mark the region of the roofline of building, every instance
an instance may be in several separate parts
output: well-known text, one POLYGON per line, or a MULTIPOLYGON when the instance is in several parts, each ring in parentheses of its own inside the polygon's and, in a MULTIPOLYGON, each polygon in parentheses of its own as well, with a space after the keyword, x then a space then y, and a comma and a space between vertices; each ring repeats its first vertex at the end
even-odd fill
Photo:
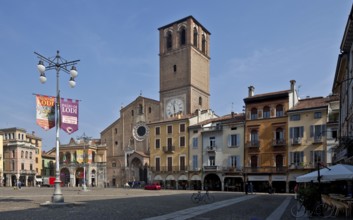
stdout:
POLYGON ((165 29, 166 28, 175 25, 173 24, 177 24, 187 20, 191 18, 197 25, 201 26, 204 31, 208 34, 211 35, 211 33, 199 22, 192 16, 191 15, 184 18, 180 19, 176 21, 163 26, 157 29, 160 31, 161 29, 165 29))

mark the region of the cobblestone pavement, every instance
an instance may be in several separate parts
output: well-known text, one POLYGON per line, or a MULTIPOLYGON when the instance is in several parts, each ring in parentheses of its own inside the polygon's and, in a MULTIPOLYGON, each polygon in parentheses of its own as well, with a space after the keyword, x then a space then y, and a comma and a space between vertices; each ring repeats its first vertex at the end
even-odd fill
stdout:
POLYGON ((171 190, 149 191, 141 189, 101 188, 94 188, 87 191, 82 191, 78 188, 62 188, 62 192, 64 196, 65 205, 42 205, 51 200, 54 190, 53 188, 46 188, 24 187, 20 190, 15 190, 11 188, 0 187, 0 219, 34 219, 38 220, 43 219, 49 220, 54 219, 86 219, 133 219, 147 219, 151 220, 174 219, 193 219, 197 220, 218 219, 226 220, 245 219, 253 220, 278 219, 294 219, 290 213, 290 207, 294 204, 293 195, 281 194, 270 195, 268 194, 244 195, 243 193, 225 192, 210 192, 215 198, 215 202, 211 204, 195 204, 191 202, 190 197, 196 191, 182 190, 171 190))

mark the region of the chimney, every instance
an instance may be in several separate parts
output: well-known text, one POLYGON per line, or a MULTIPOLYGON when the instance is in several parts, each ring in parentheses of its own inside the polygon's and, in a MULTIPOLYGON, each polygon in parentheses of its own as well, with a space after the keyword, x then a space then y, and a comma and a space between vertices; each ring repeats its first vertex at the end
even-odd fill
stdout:
POLYGON ((248 97, 252 97, 254 94, 254 89, 256 89, 252 86, 249 86, 248 89, 249 89, 248 92, 248 97))
POLYGON ((295 91, 295 87, 296 81, 294 80, 290 80, 291 87, 291 91, 294 92, 295 91))

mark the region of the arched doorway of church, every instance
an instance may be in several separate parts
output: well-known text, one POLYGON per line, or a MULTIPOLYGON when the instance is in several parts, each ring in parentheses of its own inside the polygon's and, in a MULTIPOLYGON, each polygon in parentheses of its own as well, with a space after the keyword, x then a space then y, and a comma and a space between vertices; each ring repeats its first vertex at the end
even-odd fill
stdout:
POLYGON ((130 180, 136 182, 139 186, 142 182, 146 183, 147 181, 147 167, 143 165, 140 159, 135 157, 136 158, 133 158, 130 165, 129 174, 130 180))

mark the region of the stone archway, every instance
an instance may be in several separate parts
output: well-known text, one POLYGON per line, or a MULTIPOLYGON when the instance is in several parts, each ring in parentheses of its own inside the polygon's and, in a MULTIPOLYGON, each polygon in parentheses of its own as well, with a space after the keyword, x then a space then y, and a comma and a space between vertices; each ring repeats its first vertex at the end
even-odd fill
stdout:
POLYGON ((145 179, 143 177, 143 165, 140 159, 136 157, 134 157, 131 161, 129 168, 129 176, 131 181, 136 181, 140 182, 141 181, 145 181, 145 179))
POLYGON ((68 169, 69 168, 62 168, 60 172, 60 177, 61 185, 64 186, 68 186, 70 182, 70 173, 68 169))
POLYGON ((218 175, 213 173, 211 174, 207 174, 204 179, 204 189, 206 189, 214 191, 221 191, 222 189, 222 184, 220 179, 218 175))
POLYGON ((84 171, 83 167, 80 167, 76 169, 75 177, 76 181, 74 182, 76 182, 76 186, 81 186, 83 183, 84 175, 84 171))

